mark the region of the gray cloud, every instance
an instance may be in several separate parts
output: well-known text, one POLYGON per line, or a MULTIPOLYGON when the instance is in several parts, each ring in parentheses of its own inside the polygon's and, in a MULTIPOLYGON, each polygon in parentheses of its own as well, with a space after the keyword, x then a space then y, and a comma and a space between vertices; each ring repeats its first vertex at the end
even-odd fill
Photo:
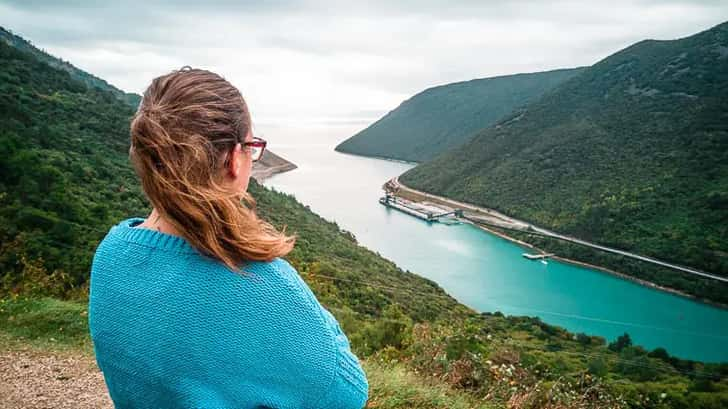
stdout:
POLYGON ((298 1, 129 1, 106 4, 94 1, 29 1, 0 1, 0 24, 56 55, 126 90, 140 93, 153 77, 187 64, 217 71, 240 87, 256 114, 267 122, 316 119, 320 122, 361 122, 391 110, 404 99, 430 86, 488 76, 591 64, 635 42, 647 38, 670 39, 691 35, 728 19, 728 10, 723 1, 617 0, 598 5, 591 2, 567 0, 550 1, 520 0, 507 2, 422 0, 350 2, 298 1))

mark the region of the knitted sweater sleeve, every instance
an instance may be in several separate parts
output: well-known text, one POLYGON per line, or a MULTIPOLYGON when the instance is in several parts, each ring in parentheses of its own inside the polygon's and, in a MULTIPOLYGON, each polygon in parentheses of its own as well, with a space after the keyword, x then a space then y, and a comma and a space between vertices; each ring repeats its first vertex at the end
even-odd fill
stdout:
POLYGON ((308 286, 300 277, 294 268, 290 267, 305 294, 317 305, 327 327, 326 329, 334 341, 335 350, 336 368, 330 385, 323 393, 320 401, 314 403, 314 407, 322 409, 359 409, 364 407, 368 398, 368 383, 366 375, 357 358, 350 349, 350 344, 335 317, 320 304, 308 286))
POLYGON ((337 361, 337 367, 333 382, 320 403, 321 409, 336 408, 361 408, 365 405, 368 398, 368 383, 364 372, 356 356, 351 352, 349 342, 347 338, 344 334, 335 318, 326 310, 322 308, 322 311, 334 334, 335 338, 337 361))

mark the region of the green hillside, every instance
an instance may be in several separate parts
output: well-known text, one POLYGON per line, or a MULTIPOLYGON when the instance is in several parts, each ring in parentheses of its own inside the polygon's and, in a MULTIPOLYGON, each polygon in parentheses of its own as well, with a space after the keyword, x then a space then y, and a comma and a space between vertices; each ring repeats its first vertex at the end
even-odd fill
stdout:
MULTIPOLYGON (((250 191, 257 200, 260 215, 299 237, 294 251, 287 257, 324 305, 336 315, 366 369, 371 383, 370 407, 393 408, 505 407, 508 402, 519 402, 520 408, 650 408, 658 401, 663 408, 720 408, 728 404, 728 364, 708 364, 677 359, 660 348, 650 351, 631 344, 628 335, 610 343, 599 337, 571 333, 530 317, 506 317, 497 312, 478 314, 447 295, 436 283, 406 271, 358 244, 352 235, 318 216, 292 196, 269 190, 251 181, 250 191)), ((129 216, 145 216, 149 210, 128 161, 128 124, 133 109, 110 92, 90 87, 27 53, 0 42, 0 208, 0 344, 5 348, 32 346, 44 350, 77 349, 91 355, 87 321, 88 274, 93 250, 110 226, 129 216)))
MULTIPOLYGON (((685 39, 669 41, 642 41, 595 64, 540 99, 481 132, 471 141, 407 172, 400 178, 405 184, 422 190, 497 209, 509 215, 588 240, 728 276, 728 22, 685 39)), ((644 272, 644 278, 723 302, 728 301, 728 286, 689 277, 644 272)), ((612 267, 623 272, 625 266, 618 263, 612 267)))
POLYGON ((123 101, 136 108, 141 100, 141 96, 133 93, 127 93, 118 89, 104 80, 77 68, 70 63, 53 56, 39 49, 23 38, 0 26, 0 41, 17 49, 30 53, 40 61, 42 61, 55 68, 68 72, 73 78, 82 82, 91 88, 99 88, 103 90, 111 92, 114 96, 123 101))
POLYGON ((52 67, 32 55, 0 42, 0 172, 3 176, 0 185, 0 269, 5 275, 4 284, 9 285, 20 275, 26 260, 42 260, 43 267, 50 272, 58 272, 53 278, 78 287, 86 278, 94 246, 103 235, 87 226, 108 226, 129 213, 145 207, 138 190, 136 176, 128 165, 128 122, 133 112, 132 107, 120 101, 112 93, 96 88, 89 88, 66 72, 52 67))
POLYGON ((534 73, 510 75, 459 82, 430 88, 405 101, 398 107, 365 129, 338 145, 336 150, 341 152, 419 162, 430 159, 448 149, 466 142, 474 132, 491 125, 517 108, 536 99, 549 90, 581 72, 581 68, 534 73))

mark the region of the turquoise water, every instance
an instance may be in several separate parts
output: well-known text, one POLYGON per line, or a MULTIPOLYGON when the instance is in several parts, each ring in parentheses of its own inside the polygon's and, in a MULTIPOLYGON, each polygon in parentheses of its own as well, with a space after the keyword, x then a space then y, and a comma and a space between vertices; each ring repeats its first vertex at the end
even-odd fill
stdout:
POLYGON ((299 169, 270 178, 265 184, 278 190, 293 194, 314 211, 353 233, 360 243, 394 262, 402 268, 433 280, 459 301, 479 311, 501 311, 507 314, 537 316, 545 322, 565 327, 571 331, 603 336, 610 341, 627 331, 635 343, 650 349, 663 346, 671 354, 684 358, 708 361, 728 361, 728 311, 639 285, 598 271, 552 261, 545 263, 523 259, 524 248, 468 225, 449 226, 428 223, 383 206, 376 201, 382 195, 381 184, 408 169, 413 165, 336 153, 332 147, 354 132, 346 127, 328 127, 309 130, 307 134, 279 128, 271 142, 272 150, 297 164, 299 169))

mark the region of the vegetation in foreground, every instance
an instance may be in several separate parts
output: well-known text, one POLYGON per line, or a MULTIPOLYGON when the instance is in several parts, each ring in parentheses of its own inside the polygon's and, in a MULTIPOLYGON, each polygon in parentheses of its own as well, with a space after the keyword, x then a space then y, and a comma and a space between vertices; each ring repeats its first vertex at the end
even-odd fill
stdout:
MULTIPOLYGON (((88 333, 87 320, 87 307, 85 303, 47 298, 37 298, 31 299, 19 297, 0 300, 0 344, 4 346, 3 351, 31 348, 46 353, 79 353, 93 358, 93 347, 88 333)), ((361 361, 371 385, 368 407, 383 409, 407 408, 490 409, 500 407, 477 399, 453 389, 440 382, 429 380, 417 374, 403 364, 371 356, 361 361)))
MULTIPOLYGON (((413 188, 494 209, 547 228, 601 244, 728 276, 728 97, 728 22, 684 39, 669 41, 642 41, 600 61, 559 86, 537 101, 503 118, 497 125, 482 130, 469 142, 405 173, 399 180, 413 188)), ((595 259, 591 253, 567 248, 569 256, 720 303, 728 304, 728 284, 692 276, 665 273, 656 269, 606 256, 595 259)), ((569 246, 547 244, 563 249, 569 246)))
MULTIPOLYGON (((560 407, 602 408, 623 407, 719 408, 728 406, 728 366, 678 360, 661 349, 647 351, 632 344, 627 335, 609 344, 603 338, 571 333, 529 317, 506 317, 499 313, 479 314, 458 303, 433 282, 401 269, 369 250, 358 245, 354 237, 331 222, 325 221, 292 197, 251 183, 250 191, 257 200, 260 215, 300 236, 295 250, 288 257, 324 305, 335 313, 357 353, 372 371, 372 403, 384 407, 468 407, 509 406, 517 408, 560 407)), ((0 184, 0 338, 4 345, 29 344, 42 348, 66 347, 90 351, 87 322, 88 271, 93 250, 110 226, 128 216, 144 216, 149 211, 127 160, 130 107, 104 89, 94 89, 22 51, 0 42, 0 170, 4 176, 0 184)))
MULTIPOLYGON (((682 370, 672 365, 680 365, 663 351, 657 350, 644 355, 624 337, 601 350, 587 344, 599 340, 582 334, 575 336, 531 318, 504 317, 499 314, 489 314, 454 323, 415 323, 406 317, 356 320, 337 309, 333 309, 352 340, 353 347, 361 358, 370 383, 369 408, 498 408, 723 408, 728 401, 728 384, 725 380, 728 370, 725 366, 684 366, 682 370), (540 326, 561 335, 538 340, 531 335, 540 326), (689 372, 688 367, 693 369, 692 377, 681 372, 689 372)), ((11 296, 0 300, 0 340, 6 348, 31 347, 49 351, 79 351, 89 356, 94 354, 88 332, 86 302, 37 297, 11 296)))

